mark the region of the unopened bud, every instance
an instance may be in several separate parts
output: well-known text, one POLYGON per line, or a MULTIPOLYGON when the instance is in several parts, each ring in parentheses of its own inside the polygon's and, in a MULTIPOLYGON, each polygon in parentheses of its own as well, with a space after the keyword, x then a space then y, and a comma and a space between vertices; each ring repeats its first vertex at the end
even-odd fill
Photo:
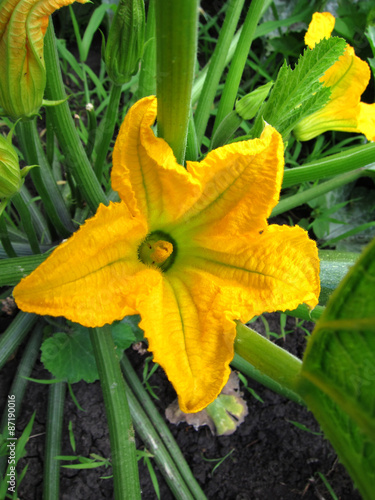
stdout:
POLYGON ((8 199, 18 192, 22 186, 24 181, 24 177, 33 166, 25 167, 21 170, 19 164, 17 152, 11 143, 11 134, 6 138, 0 135, 0 199, 8 199))
POLYGON ((248 94, 237 102, 235 107, 238 114, 242 119, 247 120, 251 120, 257 113, 260 107, 263 103, 267 97, 272 86, 273 86, 273 82, 269 82, 264 85, 259 87, 255 90, 248 94))
MULTIPOLYGON (((28 118, 37 114, 42 103, 46 82, 46 72, 43 51, 43 41, 48 25, 49 15, 60 7, 73 3, 75 0, 27 0, 0 0, 0 107, 4 109, 4 114, 15 120, 22 118, 28 118)), ((89 0, 76 0, 84 3, 89 0)))
POLYGON ((23 183, 17 154, 11 143, 0 134, 0 198, 9 198, 17 192, 18 192, 23 183))
POLYGON ((108 75, 115 84, 120 85, 130 80, 131 76, 137 73, 140 59, 143 53, 145 22, 145 17, 144 0, 120 0, 109 32, 107 44, 105 50, 104 58, 108 75))

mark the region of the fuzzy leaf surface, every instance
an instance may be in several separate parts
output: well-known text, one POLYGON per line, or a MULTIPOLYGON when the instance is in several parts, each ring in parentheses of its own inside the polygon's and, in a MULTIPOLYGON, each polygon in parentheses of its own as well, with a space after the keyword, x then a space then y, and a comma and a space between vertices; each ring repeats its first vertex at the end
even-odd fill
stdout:
POLYGON ((308 343, 303 362, 301 374, 300 393, 307 402, 335 447, 342 461, 352 475, 364 498, 370 498, 370 486, 375 480, 375 394, 373 389, 375 380, 375 240, 372 241, 332 296, 308 343))
POLYGON ((343 53, 346 45, 345 40, 337 37, 332 37, 319 42, 313 50, 307 48, 293 69, 285 63, 281 68, 269 99, 262 111, 263 120, 272 125, 285 137, 301 119, 320 109, 328 102, 330 95, 330 89, 323 86, 319 80, 324 74, 326 70, 334 64, 343 53))

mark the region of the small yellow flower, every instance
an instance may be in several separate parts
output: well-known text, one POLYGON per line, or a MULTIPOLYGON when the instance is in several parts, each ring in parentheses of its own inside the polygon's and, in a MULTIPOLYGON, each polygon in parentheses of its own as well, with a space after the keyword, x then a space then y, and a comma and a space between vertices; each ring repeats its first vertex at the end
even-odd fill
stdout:
MULTIPOLYGON (((323 108, 302 120, 294 130, 295 136, 301 141, 309 140, 324 132, 331 130, 360 133, 364 134, 369 141, 375 141, 375 104, 367 104, 360 101, 361 97, 369 82, 371 74, 368 64, 356 56, 353 48, 348 44, 344 53, 332 67, 328 69, 320 80, 326 86, 331 88, 330 100, 323 108)), ((336 20, 330 13, 315 13, 305 37, 305 42, 312 49, 321 39, 330 37, 336 20)))
POLYGON ((60 245, 46 261, 14 289, 14 296, 18 306, 25 311, 64 317, 89 327, 100 326, 139 312, 142 326, 155 360, 163 366, 178 395, 181 409, 185 412, 197 412, 213 401, 226 383, 230 372, 229 364, 233 358, 237 319, 244 322, 266 311, 293 309, 303 302, 312 308, 317 304, 319 293, 319 263, 316 245, 301 228, 267 224, 267 218, 278 201, 284 166, 282 137, 273 127, 267 125, 260 139, 235 143, 214 150, 201 162, 187 162, 187 169, 178 164, 169 145, 163 139, 155 137, 151 127, 156 117, 156 98, 148 97, 139 101, 130 109, 120 130, 113 153, 112 187, 120 194, 121 202, 99 207, 95 216, 89 220, 68 240, 60 245))
MULTIPOLYGON (((73 3, 75 0, 1 0, 0 5, 0 105, 4 110, 5 114, 15 120, 19 118, 30 117, 37 114, 42 102, 46 81, 46 75, 43 51, 43 41, 48 25, 49 15, 61 7, 73 3)), ((82 4, 89 0, 76 0, 82 4)))

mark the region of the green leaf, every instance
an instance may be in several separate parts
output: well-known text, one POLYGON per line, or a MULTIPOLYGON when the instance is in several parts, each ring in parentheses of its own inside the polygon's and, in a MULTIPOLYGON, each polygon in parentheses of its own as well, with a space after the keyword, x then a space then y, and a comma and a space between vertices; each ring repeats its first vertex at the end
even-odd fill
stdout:
POLYGON ((70 383, 75 383, 81 380, 91 383, 98 379, 98 373, 89 334, 87 329, 82 327, 77 326, 71 333, 60 332, 45 340, 41 347, 42 354, 41 359, 45 367, 56 377, 65 379, 70 383))
POLYGON ((301 371, 300 393, 306 401, 334 446, 341 460, 347 468, 365 499, 373 498, 373 486, 375 479, 375 392, 373 388, 375 380, 375 241, 374 239, 334 293, 308 342, 301 371))
POLYGON ((275 127, 285 138, 299 121, 323 107, 329 99, 330 91, 329 87, 323 87, 319 80, 328 68, 332 66, 344 51, 346 44, 345 40, 336 37, 332 37, 319 42, 313 50, 306 48, 293 70, 286 63, 281 67, 270 97, 257 119, 256 130, 262 115, 265 121, 275 127))
POLYGON ((124 350, 130 347, 132 343, 136 342, 136 338, 133 332, 132 326, 128 323, 122 322, 117 322, 113 324, 111 330, 112 330, 112 334, 115 344, 120 350, 124 350))
MULTIPOLYGON (((71 384, 83 380, 89 383, 93 382, 99 378, 88 329, 78 324, 72 324, 72 331, 68 333, 63 332, 59 332, 44 341, 41 347, 42 354, 41 359, 45 367, 59 380, 65 380, 71 384)), ((137 339, 133 330, 139 329, 137 325, 139 318, 130 316, 120 322, 116 322, 111 326, 111 330, 114 342, 118 350, 118 354, 121 359, 122 351, 130 347, 137 339)))

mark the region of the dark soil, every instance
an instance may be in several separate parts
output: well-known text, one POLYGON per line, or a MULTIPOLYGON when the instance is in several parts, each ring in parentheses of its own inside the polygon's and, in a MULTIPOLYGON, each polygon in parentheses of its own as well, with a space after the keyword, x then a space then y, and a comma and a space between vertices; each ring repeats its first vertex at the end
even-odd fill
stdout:
MULTIPOLYGON (((319 474, 323 474, 340 500, 357 500, 361 498, 344 468, 337 460, 335 452, 322 435, 316 435, 296 427, 291 421, 299 422, 311 430, 320 432, 313 415, 306 409, 276 394, 250 380, 249 384, 263 400, 263 404, 244 390, 249 410, 246 420, 232 436, 222 437, 212 436, 207 426, 196 431, 185 424, 170 427, 195 476, 209 499, 241 500, 328 499, 332 497, 319 474), (232 452, 214 472, 215 462, 206 460, 224 457, 232 452)), ((73 386, 74 392, 84 411, 78 410, 68 393, 65 404, 62 454, 73 455, 69 440, 68 423, 72 420, 78 455, 88 457, 92 452, 110 459, 110 447, 104 406, 99 382, 90 385, 82 382, 73 386)), ((43 463, 48 386, 30 382, 17 426, 17 435, 20 435, 35 410, 36 418, 31 438, 27 446, 27 456, 21 460, 20 470, 28 463, 28 471, 19 489, 19 498, 23 500, 42 499, 43 463)), ((78 470, 61 469, 61 500, 84 500, 113 498, 113 480, 100 478, 111 474, 111 469, 100 468, 91 470, 78 470)), ((167 405, 173 401, 175 394, 160 367, 150 380, 160 400, 155 402, 163 415, 167 405)), ((305 332, 295 328, 296 321, 289 317, 286 329, 294 331, 276 342, 299 356, 303 354, 305 332)), ((20 352, 0 374, 0 400, 3 407, 18 361, 20 352)), ((143 500, 152 500, 157 498, 146 466, 140 460, 139 465, 143 500)), ((141 375, 147 354, 142 356, 130 349, 129 356, 134 366, 141 375)), ((155 465, 162 500, 169 500, 174 498, 155 465)), ((278 314, 266 315, 271 331, 280 332, 278 314)), ((49 375, 38 361, 31 377, 46 379, 49 375)), ((265 328, 259 319, 254 328, 260 331, 265 328)), ((143 449, 142 443, 137 441, 138 448, 143 449)))

